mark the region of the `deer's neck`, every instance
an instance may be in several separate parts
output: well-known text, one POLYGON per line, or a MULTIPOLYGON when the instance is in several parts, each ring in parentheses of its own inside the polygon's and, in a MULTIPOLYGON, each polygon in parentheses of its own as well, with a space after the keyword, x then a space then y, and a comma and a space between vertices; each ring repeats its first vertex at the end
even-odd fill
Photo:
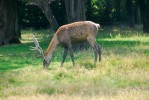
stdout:
POLYGON ((57 37, 58 36, 54 36, 49 45, 45 53, 46 54, 53 54, 53 53, 56 49, 57 48, 59 43, 57 37))

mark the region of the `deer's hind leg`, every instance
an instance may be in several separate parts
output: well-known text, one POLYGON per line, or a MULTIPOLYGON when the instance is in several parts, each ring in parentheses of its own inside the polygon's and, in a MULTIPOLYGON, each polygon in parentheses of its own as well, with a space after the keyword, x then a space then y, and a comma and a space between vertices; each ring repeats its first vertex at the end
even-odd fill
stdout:
POLYGON ((94 51, 94 56, 95 56, 94 60, 94 64, 96 64, 98 55, 97 54, 97 50, 95 46, 95 38, 93 37, 88 37, 87 40, 89 44, 90 44, 94 51))
POLYGON ((98 53, 99 57, 99 63, 101 60, 101 52, 102 54, 101 48, 97 42, 96 41, 94 46, 98 53))

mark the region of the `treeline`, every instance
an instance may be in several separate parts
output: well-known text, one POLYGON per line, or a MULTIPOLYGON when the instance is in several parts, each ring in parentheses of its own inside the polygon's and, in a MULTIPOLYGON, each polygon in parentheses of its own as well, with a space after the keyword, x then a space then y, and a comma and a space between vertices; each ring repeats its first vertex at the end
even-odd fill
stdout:
MULTIPOLYGON (((86 0, 85 5, 85 10, 86 20, 91 20, 95 22, 99 23, 103 25, 115 25, 123 24, 133 27, 137 24, 139 24, 143 23, 143 12, 141 12, 142 6, 144 5, 140 4, 144 1, 142 0, 101 0, 86 0)), ((50 27, 50 25, 47 20, 44 14, 40 8, 36 6, 28 5, 26 5, 26 3, 22 1, 20 1, 18 2, 20 21, 21 27, 25 28, 26 27, 31 27, 39 29, 40 28, 45 28, 50 27)), ((67 18, 65 4, 64 0, 56 0, 50 4, 53 14, 59 25, 62 25, 67 23, 67 21, 66 16, 67 18)), ((147 4, 147 0, 143 2, 147 4)), ((144 9, 148 9, 147 7, 142 9, 145 11, 144 9)), ((148 15, 146 14, 145 14, 146 16, 148 15)))
MULTIPOLYGON (((36 28, 34 29, 48 28, 50 27, 50 23, 47 20, 44 13, 43 12, 38 6, 30 5, 29 6, 26 2, 22 1, 18 1, 18 6, 19 10, 18 8, 19 12, 18 10, 20 21, 19 19, 20 25, 23 28, 36 28)), ((57 0, 53 2, 50 5, 51 8, 54 16, 55 16, 57 21, 60 24, 58 25, 62 25, 66 23, 65 20, 66 20, 65 17, 66 19, 66 14, 64 2, 61 0, 57 0)))

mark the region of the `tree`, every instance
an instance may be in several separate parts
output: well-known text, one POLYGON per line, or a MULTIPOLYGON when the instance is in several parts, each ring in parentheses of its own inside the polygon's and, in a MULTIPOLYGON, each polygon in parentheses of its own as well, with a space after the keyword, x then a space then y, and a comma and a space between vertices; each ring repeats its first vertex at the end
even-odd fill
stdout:
POLYGON ((135 16, 134 9, 133 5, 132 0, 126 0, 126 4, 127 10, 128 19, 129 27, 134 27, 135 25, 135 16))
POLYGON ((57 21, 60 26, 66 24, 66 19, 67 21, 66 17, 67 19, 66 15, 67 17, 66 13, 65 2, 64 0, 55 0, 54 2, 50 3, 50 6, 53 12, 53 14, 55 17, 57 21))
POLYGON ((93 0, 87 0, 86 5, 87 3, 86 10, 87 8, 86 13, 87 20, 88 19, 92 19, 92 10, 93 12, 92 6, 92 2, 91 1, 93 0))
POLYGON ((41 29, 49 28, 51 26, 47 20, 41 9, 37 6, 34 6, 26 5, 26 2, 18 0, 18 8, 19 20, 20 28, 24 29, 25 28, 41 29))
POLYGON ((112 21, 113 20, 111 14, 112 16, 112 0, 106 0, 105 8, 105 12, 103 13, 105 13, 104 18, 105 16, 105 23, 106 25, 110 25, 112 21))
POLYGON ((135 8, 136 12, 135 10, 136 15, 135 13, 136 17, 135 15, 136 22, 135 20, 136 24, 141 24, 141 18, 140 5, 138 1, 139 0, 136 0, 135 4, 135 8))
POLYGON ((116 16, 116 21, 120 21, 121 16, 120 11, 121 10, 120 6, 121 0, 116 0, 115 3, 116 16))
POLYGON ((21 33, 20 30, 18 20, 17 5, 17 1, 15 0, 0 0, 0 46, 3 45, 14 43, 20 43, 20 42, 19 38, 21 33))
POLYGON ((56 1, 54 0, 39 0, 32 2, 28 3, 28 5, 36 5, 37 6, 42 10, 50 24, 51 24, 51 27, 56 31, 57 30, 59 26, 58 23, 55 18, 52 12, 51 8, 49 4, 53 1, 56 1))
POLYGON ((76 21, 82 21, 86 19, 85 14, 85 0, 65 0, 65 4, 67 16, 67 20, 69 24, 70 23, 76 21))
POLYGON ((149 8, 148 4, 149 6, 149 1, 147 0, 137 0, 139 1, 141 13, 143 25, 143 32, 145 32, 149 33, 149 8))

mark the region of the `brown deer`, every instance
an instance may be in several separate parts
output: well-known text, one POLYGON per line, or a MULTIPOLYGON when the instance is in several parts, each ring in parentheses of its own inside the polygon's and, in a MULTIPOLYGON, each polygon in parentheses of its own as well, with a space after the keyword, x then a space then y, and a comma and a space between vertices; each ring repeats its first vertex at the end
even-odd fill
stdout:
POLYGON ((37 50, 39 51, 41 56, 43 59, 43 64, 44 68, 48 68, 48 67, 50 64, 53 52, 54 52, 59 45, 62 45, 64 48, 63 58, 61 64, 62 67, 68 52, 68 49, 72 60, 73 66, 75 65, 74 58, 73 54, 72 43, 80 42, 85 40, 89 41, 88 42, 92 47, 94 51, 95 56, 94 63, 98 62, 97 61, 97 57, 99 54, 99 62, 101 59, 101 47, 97 44, 96 40, 96 36, 97 32, 100 27, 100 25, 96 23, 89 21, 78 21, 80 22, 76 22, 64 25, 59 28, 54 35, 54 36, 51 41, 48 47, 45 52, 44 54, 43 51, 34 35, 33 36, 33 40, 36 46, 37 47, 32 47, 31 46, 32 50, 37 50))

